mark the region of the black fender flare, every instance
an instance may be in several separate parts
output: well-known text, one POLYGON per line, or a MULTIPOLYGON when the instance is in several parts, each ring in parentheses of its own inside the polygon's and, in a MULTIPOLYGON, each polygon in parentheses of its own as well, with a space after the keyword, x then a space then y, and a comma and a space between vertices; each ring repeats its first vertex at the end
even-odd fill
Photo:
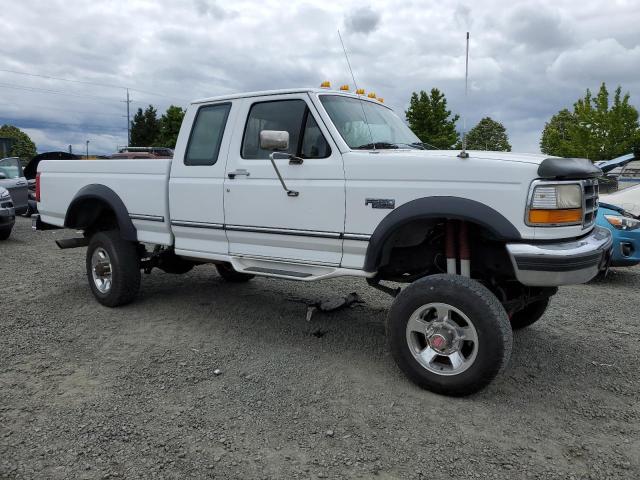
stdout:
POLYGON ((103 185, 97 184, 90 184, 81 188, 76 194, 68 207, 64 222, 65 228, 71 228, 84 229, 90 226, 93 221, 95 221, 101 212, 97 209, 93 211, 87 212, 82 209, 87 202, 91 203, 98 202, 106 204, 115 214, 121 237, 126 240, 131 241, 137 241, 137 232, 129 215, 129 213, 122 199, 111 189, 103 185))
POLYGON ((517 241, 521 239, 520 232, 511 222, 500 213, 488 206, 479 202, 459 197, 447 196, 434 196, 416 199, 406 203, 397 208, 387 215, 378 225, 370 238, 365 259, 364 270, 368 272, 374 272, 378 270, 382 261, 386 242, 397 229, 411 222, 418 220, 437 218, 443 218, 473 222, 488 230, 499 241, 517 241))

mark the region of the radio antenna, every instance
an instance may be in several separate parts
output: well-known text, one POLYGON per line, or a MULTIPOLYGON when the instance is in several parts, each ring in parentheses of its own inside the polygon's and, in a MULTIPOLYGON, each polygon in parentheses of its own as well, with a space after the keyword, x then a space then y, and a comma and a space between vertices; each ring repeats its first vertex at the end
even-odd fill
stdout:
POLYGON ((470 156, 466 151, 466 112, 468 103, 467 99, 468 95, 468 76, 469 54, 469 32, 466 32, 466 49, 465 72, 465 88, 464 105, 462 121, 463 119, 462 145, 462 150, 458 156, 458 157, 463 158, 467 158, 470 156))
POLYGON ((358 95, 360 102, 364 119, 368 129, 370 137, 373 150, 376 150, 376 148, 371 129, 366 114, 364 106, 364 101, 357 92, 359 91, 358 86, 353 73, 347 52, 339 29, 338 28, 338 33, 340 41, 353 82, 356 90, 356 95, 358 95))

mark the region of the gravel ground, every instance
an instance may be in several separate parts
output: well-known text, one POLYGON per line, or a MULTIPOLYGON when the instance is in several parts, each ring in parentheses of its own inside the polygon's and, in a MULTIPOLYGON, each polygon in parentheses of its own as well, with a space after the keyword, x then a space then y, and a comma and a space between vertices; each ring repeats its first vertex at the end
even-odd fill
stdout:
POLYGON ((509 478, 640 478, 640 404, 638 299, 640 269, 619 269, 605 281, 561 289, 542 322, 516 334, 510 368, 485 391, 465 399, 450 399, 417 389, 401 375, 385 349, 384 322, 390 299, 359 280, 339 279, 307 284, 258 278, 243 286, 223 283, 212 266, 202 266, 181 277, 157 272, 144 277, 139 300, 125 308, 107 309, 92 299, 84 272, 84 249, 58 250, 52 241, 70 232, 31 232, 29 220, 20 218, 10 240, 0 243, 0 478, 369 478, 392 479, 509 478), (307 304, 356 291, 365 303, 331 313, 317 313, 306 322, 307 304))

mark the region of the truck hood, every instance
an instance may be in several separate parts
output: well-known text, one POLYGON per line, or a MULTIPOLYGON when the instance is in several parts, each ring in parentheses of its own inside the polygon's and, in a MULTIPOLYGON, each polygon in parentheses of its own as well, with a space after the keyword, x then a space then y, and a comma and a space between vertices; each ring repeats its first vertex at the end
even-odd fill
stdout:
POLYGON ((549 156, 541 154, 483 151, 467 151, 469 158, 459 158, 460 150, 426 150, 404 149, 385 149, 375 152, 367 149, 368 154, 375 153, 385 156, 400 157, 407 159, 415 159, 420 158, 429 159, 452 160, 450 165, 468 163, 479 163, 490 164, 498 166, 495 162, 508 162, 518 164, 522 166, 527 165, 535 168, 537 177, 547 179, 573 179, 594 178, 602 175, 602 170, 597 167, 589 160, 581 158, 566 158, 549 156))
MULTIPOLYGON (((550 158, 549 155, 524 153, 484 151, 468 150, 469 158, 474 159, 502 161, 510 162, 525 163, 536 165, 540 165, 545 159, 550 158)), ((434 158, 435 157, 449 157, 453 159, 465 160, 458 157, 460 150, 426 150, 406 149, 403 148, 399 149, 381 149, 376 152, 385 155, 393 156, 434 158)))

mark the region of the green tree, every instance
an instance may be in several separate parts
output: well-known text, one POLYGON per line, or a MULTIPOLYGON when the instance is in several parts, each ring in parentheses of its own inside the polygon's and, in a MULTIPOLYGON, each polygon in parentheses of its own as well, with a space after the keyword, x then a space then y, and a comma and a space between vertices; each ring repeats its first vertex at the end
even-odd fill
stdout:
POLYGON ((185 113, 185 111, 180 107, 171 105, 164 114, 160 117, 160 130, 157 142, 158 146, 168 147, 174 149, 176 144, 178 135, 185 113))
POLYGON ((450 149, 454 147, 459 139, 459 135, 456 129, 456 123, 460 115, 452 115, 451 111, 447 109, 447 102, 444 94, 436 88, 432 88, 430 94, 424 91, 417 92, 412 93, 409 109, 405 112, 407 121, 409 126, 420 139, 422 141, 440 149, 450 149))
MULTIPOLYGON (((466 134, 466 149, 471 150, 506 151, 507 152, 511 151, 511 146, 508 140, 505 126, 499 122, 495 121, 489 117, 485 117, 466 134)), ((461 148, 461 143, 457 146, 461 148)))
POLYGON ((573 137, 578 124, 577 120, 575 115, 567 109, 563 109, 556 114, 545 124, 540 143, 541 152, 551 155, 566 157, 577 156, 574 152, 573 137))
POLYGON ((640 140, 640 128, 638 111, 630 102, 629 92, 623 95, 620 85, 615 91, 612 104, 609 100, 609 93, 604 82, 595 97, 588 88, 585 95, 577 101, 572 113, 565 109, 552 117, 543 130, 540 145, 542 153, 560 156, 571 156, 588 158, 594 160, 610 159, 630 152, 640 140))
POLYGON ((9 138, 13 139, 13 144, 9 153, 10 156, 19 157, 24 165, 37 153, 35 142, 34 143, 27 134, 15 126, 5 124, 0 127, 0 137, 9 138))
POLYGON ((143 111, 140 107, 137 111, 131 124, 131 146, 141 147, 154 146, 160 134, 160 122, 157 117, 157 111, 151 104, 143 111))

